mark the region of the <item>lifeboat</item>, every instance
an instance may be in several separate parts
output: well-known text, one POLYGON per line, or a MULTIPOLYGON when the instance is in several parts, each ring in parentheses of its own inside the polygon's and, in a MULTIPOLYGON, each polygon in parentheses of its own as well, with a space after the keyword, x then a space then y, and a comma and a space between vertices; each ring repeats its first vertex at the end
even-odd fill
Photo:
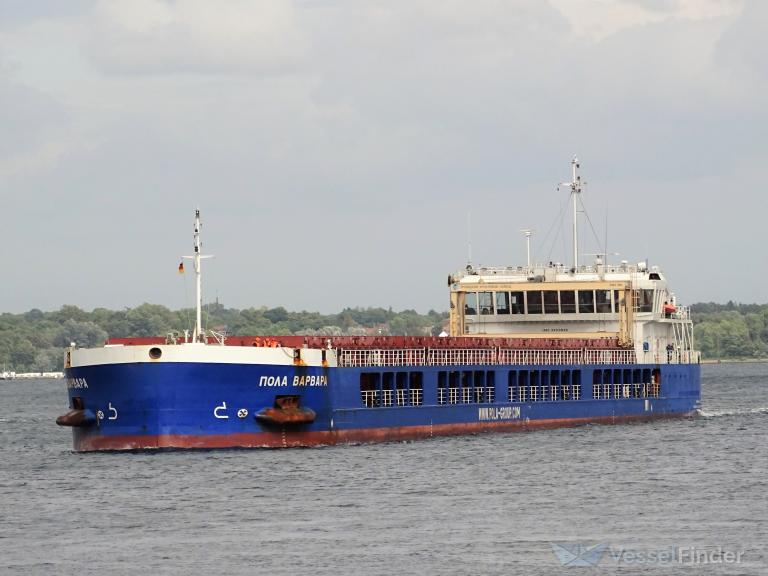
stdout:
POLYGON ((274 406, 265 408, 258 412, 255 416, 256 420, 264 424, 279 426, 287 426, 313 423, 316 418, 316 414, 312 409, 299 406, 299 396, 278 396, 275 400, 274 406))

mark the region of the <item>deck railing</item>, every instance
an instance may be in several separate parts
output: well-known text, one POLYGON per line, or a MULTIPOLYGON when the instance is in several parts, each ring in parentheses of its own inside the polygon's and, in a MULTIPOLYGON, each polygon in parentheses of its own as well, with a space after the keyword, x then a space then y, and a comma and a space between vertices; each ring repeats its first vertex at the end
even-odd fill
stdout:
POLYGON ((637 364, 636 352, 631 349, 611 349, 599 350, 595 349, 567 350, 515 350, 495 348, 453 349, 422 349, 339 349, 338 362, 340 367, 430 366, 443 365, 457 366, 476 365, 569 365, 592 364, 637 364))

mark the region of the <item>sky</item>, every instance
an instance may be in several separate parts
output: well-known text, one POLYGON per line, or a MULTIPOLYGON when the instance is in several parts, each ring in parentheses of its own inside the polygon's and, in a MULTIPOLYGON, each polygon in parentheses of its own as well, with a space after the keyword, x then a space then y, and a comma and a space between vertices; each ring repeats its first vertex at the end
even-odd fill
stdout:
POLYGON ((205 0, 0 0, 0 254, 3 259, 0 312, 59 309, 63 304, 119 309, 147 302, 178 308, 194 303, 193 275, 176 273, 180 257, 191 253, 194 209, 202 210, 204 252, 215 255, 204 263, 204 298, 237 308, 268 306, 331 313, 348 306, 447 310, 447 275, 466 266, 470 248, 474 265, 520 265, 526 261, 523 229, 532 228, 535 261, 570 261, 568 217, 562 217, 569 193, 556 185, 570 179, 570 160, 578 154, 586 186, 582 197, 589 217, 581 216, 582 254, 609 251, 611 260, 648 261, 664 270, 680 302, 767 302, 768 257, 766 157, 768 153, 768 2, 757 0, 386 0, 209 1, 205 0))

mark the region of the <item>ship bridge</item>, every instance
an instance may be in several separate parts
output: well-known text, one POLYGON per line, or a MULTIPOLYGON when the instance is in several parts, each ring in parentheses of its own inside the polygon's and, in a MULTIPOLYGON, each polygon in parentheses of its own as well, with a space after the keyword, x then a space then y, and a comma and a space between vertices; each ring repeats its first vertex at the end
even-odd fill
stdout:
POLYGON ((562 264, 510 267, 471 267, 449 276, 450 302, 450 336, 469 336, 584 339, 595 338, 616 338, 624 347, 636 347, 639 359, 664 361, 667 352, 691 354, 693 350, 692 328, 688 308, 678 305, 674 294, 669 290, 665 276, 658 267, 642 262, 633 266, 626 262, 613 266, 604 265, 598 256, 594 264, 568 268, 562 264))

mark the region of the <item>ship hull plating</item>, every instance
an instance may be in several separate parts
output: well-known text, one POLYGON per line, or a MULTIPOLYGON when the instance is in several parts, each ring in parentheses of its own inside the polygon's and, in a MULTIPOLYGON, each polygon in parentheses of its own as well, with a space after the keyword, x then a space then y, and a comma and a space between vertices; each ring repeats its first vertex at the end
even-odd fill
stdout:
POLYGON ((339 367, 181 362, 177 363, 141 363, 77 366, 66 370, 71 405, 81 406, 97 415, 93 425, 73 427, 73 443, 75 451, 281 447, 294 447, 411 440, 440 436, 519 431, 590 424, 610 424, 694 416, 700 394, 698 364, 596 365, 479 365, 457 366, 339 367), (277 407, 286 395, 316 415, 313 421, 274 425, 254 417, 262 410, 277 407))

